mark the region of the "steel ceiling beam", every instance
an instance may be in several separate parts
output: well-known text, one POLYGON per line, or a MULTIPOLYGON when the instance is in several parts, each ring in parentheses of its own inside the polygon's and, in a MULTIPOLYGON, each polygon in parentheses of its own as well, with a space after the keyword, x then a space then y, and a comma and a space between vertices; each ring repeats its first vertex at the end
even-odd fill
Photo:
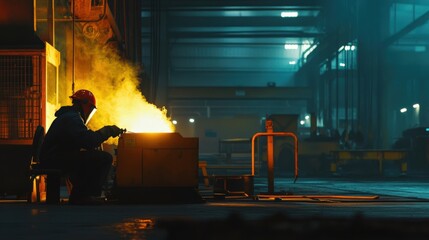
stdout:
POLYGON ((296 100, 300 99, 303 100, 312 98, 312 89, 308 87, 169 87, 167 93, 169 100, 186 100, 207 99, 214 100, 212 99, 227 100, 234 100, 265 99, 263 100, 272 99, 287 99, 296 100))
MULTIPOLYGON (((316 38, 320 37, 324 35, 324 33, 313 32, 297 31, 289 31, 286 30, 282 31, 248 31, 226 32, 196 32, 172 31, 169 32, 169 37, 174 38, 283 38, 288 37, 288 38, 292 37, 303 38, 316 38)), ((147 38, 148 34, 146 35, 142 35, 143 38, 147 38)))
POLYGON ((288 27, 292 26, 305 27, 313 27, 317 25, 318 17, 300 17, 292 18, 270 17, 203 17, 199 16, 197 17, 172 17, 169 23, 169 28, 182 27, 190 28, 193 27, 203 27, 207 28, 214 27, 277 27, 288 27))
MULTIPOLYGON (((261 1, 259 0, 244 0, 224 1, 202 0, 194 1, 196 0, 165 0, 161 2, 163 6, 164 6, 189 9, 193 7, 209 7, 230 8, 234 8, 240 6, 253 7, 257 7, 261 9, 269 7, 281 7, 285 8, 290 7, 312 7, 321 5, 320 0, 286 0, 288 1, 280 0, 261 1)), ((150 6, 151 1, 143 1, 143 6, 150 6)))
POLYGON ((421 16, 411 23, 406 26, 402 29, 388 38, 384 41, 382 46, 387 47, 389 46, 409 33, 420 26, 426 23, 429 19, 429 11, 426 12, 426 13, 421 16))

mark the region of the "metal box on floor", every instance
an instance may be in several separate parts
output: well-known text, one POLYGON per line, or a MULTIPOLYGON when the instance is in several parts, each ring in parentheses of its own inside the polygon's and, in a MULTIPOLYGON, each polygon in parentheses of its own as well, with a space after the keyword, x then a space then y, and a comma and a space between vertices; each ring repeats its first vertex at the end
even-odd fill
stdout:
POLYGON ((190 195, 194 194, 198 187, 198 138, 184 138, 178 133, 125 133, 120 137, 118 145, 115 186, 117 197, 130 201, 146 201, 157 202, 170 200, 174 201, 180 198, 180 201, 187 201, 190 195))
POLYGON ((238 196, 247 197, 252 197, 254 194, 254 176, 250 175, 238 175, 234 176, 214 176, 213 191, 214 197, 238 196))

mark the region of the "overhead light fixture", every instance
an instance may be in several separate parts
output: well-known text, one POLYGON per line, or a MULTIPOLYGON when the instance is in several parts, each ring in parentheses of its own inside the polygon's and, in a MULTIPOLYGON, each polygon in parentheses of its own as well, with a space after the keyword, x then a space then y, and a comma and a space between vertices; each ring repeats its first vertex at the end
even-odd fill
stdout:
POLYGON ((288 43, 284 45, 284 48, 287 50, 294 50, 298 49, 298 44, 288 44, 288 43))
POLYGON ((415 52, 425 52, 426 50, 426 46, 415 46, 415 50, 414 48, 415 52))
POLYGON ((310 53, 317 47, 317 44, 312 45, 304 54, 303 57, 306 58, 307 58, 310 53))
POLYGON ((311 117, 308 115, 306 115, 305 118, 307 120, 311 117))
POLYGON ((195 119, 193 118, 189 118, 189 122, 192 123, 196 122, 195 121, 195 119))
POLYGON ((296 61, 289 61, 290 66, 291 65, 295 65, 296 63, 296 61))
POLYGON ((285 12, 281 12, 281 16, 282 18, 291 17, 298 17, 298 15, 299 15, 297 11, 287 11, 285 12))
POLYGON ((416 109, 420 108, 420 106, 417 102, 416 104, 413 104, 413 108, 416 109))
POLYGON ((345 67, 347 65, 344 63, 339 63, 340 68, 341 67, 345 67))
POLYGON ((301 51, 303 51, 303 52, 310 48, 312 46, 309 44, 305 43, 301 45, 301 51))
POLYGON ((351 44, 350 42, 349 45, 342 45, 338 50, 338 52, 340 52, 344 50, 347 51, 354 51, 356 48, 356 46, 351 44))
POLYGON ((407 108, 402 108, 401 107, 400 112, 403 113, 407 112, 407 108))
POLYGON ((300 122, 301 125, 304 125, 305 123, 304 119, 303 121, 302 119, 300 122))
POLYGON ((177 125, 177 120, 172 120, 172 123, 175 125, 177 125))

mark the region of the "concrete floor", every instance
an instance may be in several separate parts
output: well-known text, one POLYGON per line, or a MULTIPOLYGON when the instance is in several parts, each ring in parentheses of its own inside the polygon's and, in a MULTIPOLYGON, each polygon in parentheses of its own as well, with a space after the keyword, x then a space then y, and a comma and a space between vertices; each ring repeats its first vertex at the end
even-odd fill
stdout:
POLYGON ((306 239, 310 238, 328 239, 429 239, 429 178, 393 177, 351 178, 340 178, 299 178, 295 184, 291 178, 276 179, 275 184, 276 198, 270 199, 260 193, 267 193, 267 178, 254 178, 255 197, 260 194, 260 198, 248 198, 240 196, 228 196, 224 198, 213 198, 213 189, 200 185, 200 193, 207 202, 196 204, 173 203, 169 204, 110 204, 98 206, 74 206, 63 203, 59 205, 31 204, 14 200, 0 200, 0 239, 220 239, 306 239))

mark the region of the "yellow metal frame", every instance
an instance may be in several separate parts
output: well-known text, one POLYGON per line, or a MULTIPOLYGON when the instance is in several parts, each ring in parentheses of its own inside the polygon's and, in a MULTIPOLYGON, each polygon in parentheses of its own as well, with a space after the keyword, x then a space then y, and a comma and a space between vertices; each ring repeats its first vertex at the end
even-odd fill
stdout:
POLYGON ((374 150, 341 150, 331 151, 335 161, 331 167, 331 171, 335 172, 337 163, 341 161, 354 160, 375 160, 379 162, 378 166, 379 170, 379 174, 382 175, 383 169, 383 161, 387 160, 390 161, 405 161, 401 165, 401 171, 404 173, 407 169, 407 163, 405 162, 407 151, 401 150, 389 150, 378 149, 374 150))

